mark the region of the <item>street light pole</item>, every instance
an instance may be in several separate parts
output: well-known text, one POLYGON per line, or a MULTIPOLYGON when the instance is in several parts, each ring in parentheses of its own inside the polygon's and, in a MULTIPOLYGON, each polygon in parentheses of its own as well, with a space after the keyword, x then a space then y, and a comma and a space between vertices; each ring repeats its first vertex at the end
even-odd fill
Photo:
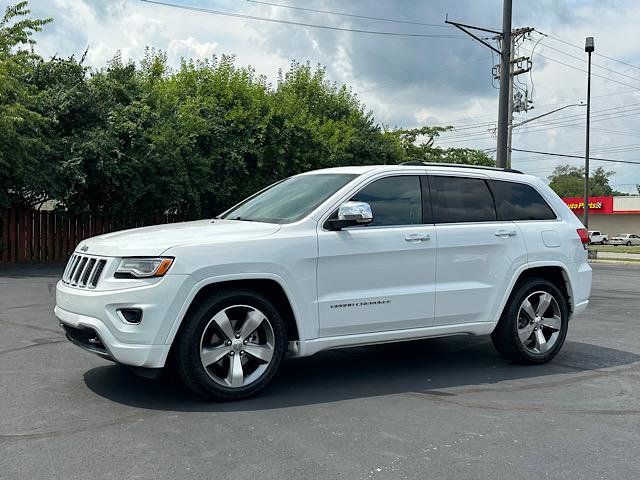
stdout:
POLYGON ((588 229, 588 215, 589 207, 588 203, 589 197, 589 151, 590 129, 590 100, 591 78, 591 57, 594 50, 594 37, 587 37, 585 43, 585 50, 588 54, 588 67, 587 90, 587 106, 586 129, 585 154, 585 166, 584 189, 583 225, 588 229))
POLYGON ((518 123, 512 125, 513 128, 515 128, 523 125, 530 122, 538 119, 552 114, 565 109, 568 108, 576 106, 582 106, 580 107, 586 106, 586 104, 581 102, 581 103, 565 105, 565 106, 558 108, 537 116, 518 123))

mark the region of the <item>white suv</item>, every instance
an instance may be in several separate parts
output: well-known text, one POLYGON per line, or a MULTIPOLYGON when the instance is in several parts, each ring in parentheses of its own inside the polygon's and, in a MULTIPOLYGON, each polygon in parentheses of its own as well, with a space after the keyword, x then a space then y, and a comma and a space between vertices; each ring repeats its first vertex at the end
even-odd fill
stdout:
POLYGON ((417 165, 346 167, 314 171, 291 177, 261 191, 214 219, 141 228, 102 235, 80 242, 57 286, 55 313, 72 342, 92 352, 147 373, 171 365, 188 387, 207 399, 236 399, 254 394, 273 378, 286 352, 293 357, 309 356, 325 349, 458 334, 491 336, 497 349, 509 359, 522 363, 543 363, 554 357, 563 345, 570 317, 587 307, 591 284, 591 269, 587 262, 588 232, 558 196, 539 179, 513 171, 434 164, 417 165))

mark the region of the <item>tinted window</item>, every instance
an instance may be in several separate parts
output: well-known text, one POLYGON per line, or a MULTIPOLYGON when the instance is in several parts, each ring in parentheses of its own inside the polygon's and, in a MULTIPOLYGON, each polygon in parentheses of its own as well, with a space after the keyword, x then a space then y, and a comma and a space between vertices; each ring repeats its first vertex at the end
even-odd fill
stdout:
POLYGON ((224 214, 221 218, 274 223, 288 223, 296 221, 304 217, 341 188, 356 177, 356 175, 346 174, 312 174, 294 176, 277 183, 260 193, 246 200, 236 207, 224 214))
MULTIPOLYGON (((546 220, 555 219, 556 215, 538 192, 532 187, 525 184, 502 181, 493 181, 494 191, 498 214, 498 218, 502 220, 546 220)), ((599 235, 600 231, 593 234, 599 235)))
POLYGON ((430 176, 429 181, 431 193, 433 214, 435 223, 479 222, 496 220, 496 215, 493 197, 487 183, 481 179, 458 177, 430 176))
POLYGON ((351 199, 369 203, 372 209, 374 220, 369 225, 376 226, 422 224, 422 205, 420 181, 418 176, 394 176, 378 180, 365 187, 351 199))

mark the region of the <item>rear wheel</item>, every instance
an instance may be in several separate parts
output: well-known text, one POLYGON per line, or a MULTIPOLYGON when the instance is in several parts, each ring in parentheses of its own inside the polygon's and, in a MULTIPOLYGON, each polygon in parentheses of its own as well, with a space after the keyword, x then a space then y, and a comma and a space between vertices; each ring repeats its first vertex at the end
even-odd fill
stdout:
POLYGON ((631 242, 629 241, 627 241, 626 246, 631 246, 631 242))
POLYGON ((491 336, 496 349, 505 357, 515 362, 529 364, 537 364, 544 363, 552 359, 559 351, 563 344, 567 333, 569 310, 567 299, 557 286, 543 278, 532 278, 521 283, 512 294, 504 310, 499 322, 491 336))
POLYGON ((278 312, 268 299, 250 290, 227 290, 216 294, 206 299, 185 319, 186 323, 177 341, 176 350, 176 365, 183 381, 194 392, 208 399, 217 400, 231 400, 249 397, 265 387, 276 373, 285 351, 286 337, 284 323, 278 312))

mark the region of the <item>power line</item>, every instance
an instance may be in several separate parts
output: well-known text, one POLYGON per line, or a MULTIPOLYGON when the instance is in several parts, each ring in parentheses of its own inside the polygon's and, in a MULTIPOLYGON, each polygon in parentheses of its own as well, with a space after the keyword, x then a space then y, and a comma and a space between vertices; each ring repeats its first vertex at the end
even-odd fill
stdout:
MULTIPOLYGON (((640 132, 619 131, 617 130, 608 129, 596 127, 590 127, 592 131, 597 131, 610 134, 623 136, 627 136, 636 137, 640 136, 640 132)), ((584 127, 580 125, 560 125, 560 127, 566 128, 570 128, 584 130, 584 127)))
MULTIPOLYGON (((490 117, 495 117, 495 114, 485 114, 481 115, 478 115, 462 117, 452 120, 447 123, 454 123, 462 126, 473 125, 476 123, 465 123, 466 121, 473 120, 477 120, 490 117)), ((634 94, 638 93, 638 89, 634 88, 630 90, 615 91, 610 93, 594 96, 591 97, 592 101, 595 99, 619 95, 634 94)), ((537 105, 537 108, 544 107, 552 107, 565 104, 568 102, 574 102, 578 101, 574 98, 565 97, 560 99, 560 101, 554 103, 537 105)))
POLYGON ((422 38, 466 39, 466 37, 460 35, 444 34, 429 34, 415 33, 395 32, 371 30, 356 29, 332 26, 307 23, 249 15, 232 12, 227 12, 199 7, 176 4, 157 0, 140 0, 141 2, 175 8, 185 10, 244 19, 261 21, 322 29, 375 35, 388 36, 422 38))
MULTIPOLYGON (((577 122, 569 120, 569 123, 553 122, 545 122, 535 126, 531 126, 533 130, 529 129, 525 131, 519 131, 519 133, 527 133, 553 129, 559 127, 577 126, 584 125, 585 119, 577 122), (537 127, 545 127, 541 129, 537 127)), ((616 120, 622 118, 626 118, 640 114, 640 109, 633 109, 635 110, 624 111, 619 114, 615 112, 594 116, 591 121, 596 122, 616 120)))
MULTIPOLYGON (((636 113, 640 110, 639 103, 618 107, 614 107, 594 111, 597 113, 591 117, 593 118, 608 119, 623 118, 627 116, 631 113, 636 113)), ((558 117, 554 119, 549 119, 545 121, 538 122, 535 126, 540 125, 558 125, 563 124, 568 121, 574 121, 577 119, 584 119, 584 114, 577 114, 573 115, 567 115, 558 117)))
MULTIPOLYGON (((575 66, 561 61, 557 59, 546 56, 540 53, 537 54, 537 55, 548 60, 555 62, 573 69, 586 73, 588 73, 587 70, 575 66)), ((640 87, 627 84, 603 75, 591 72, 592 76, 601 78, 637 90, 640 90, 640 87)), ((522 48, 527 51, 532 51, 524 47, 522 48)), ((142 0, 147 1, 149 0, 142 0)))
POLYGON ((291 5, 254 0, 246 0, 251 3, 271 6, 316 13, 328 14, 346 17, 371 20, 396 23, 422 26, 426 26, 451 29, 452 28, 447 25, 419 22, 397 19, 393 19, 353 14, 324 10, 300 7, 291 5))
MULTIPOLYGON (((550 156, 560 157, 573 158, 584 159, 584 156, 557 153, 553 152, 546 152, 542 151, 532 150, 519 149, 513 148, 512 150, 520 152, 531 153, 550 156)), ((628 161, 626 160, 610 159, 595 157, 591 157, 592 160, 617 163, 623 163, 627 164, 640 165, 640 162, 628 161)))
MULTIPOLYGON (((538 30, 535 30, 540 34, 547 37, 559 42, 573 47, 578 49, 582 51, 583 47, 561 39, 550 34, 547 34, 538 30)), ((640 67, 624 61, 611 57, 605 55, 597 52, 594 52, 595 55, 599 56, 618 63, 640 70, 640 67)))
MULTIPOLYGON (((490 134, 486 131, 480 131, 461 135, 453 136, 441 136, 440 140, 451 143, 458 143, 470 141, 490 140, 495 138, 495 136, 490 134)), ((512 135, 525 135, 542 133, 560 128, 571 127, 576 127, 583 124, 584 122, 578 123, 541 125, 534 129, 514 131, 512 135)), ((592 119, 592 122, 610 120, 632 116, 639 115, 640 111, 639 111, 622 116, 607 118, 592 119)), ((626 134, 630 136, 638 136, 638 134, 626 134)))
MULTIPOLYGON (((601 118, 609 116, 614 116, 611 118, 615 118, 618 116, 622 117, 622 114, 635 113, 638 108, 631 108, 640 106, 640 102, 637 103, 629 104, 619 107, 619 106, 602 109, 594 110, 594 118, 601 118)), ((541 125, 559 125, 563 122, 583 118, 585 114, 574 114, 570 115, 565 115, 544 121, 537 122, 533 127, 541 125)), ((483 128, 488 126, 495 125, 495 121, 488 121, 475 124, 465 124, 453 125, 454 129, 452 133, 459 130, 465 130, 477 128, 483 128)))
MULTIPOLYGON (((473 125, 454 126, 454 129, 450 132, 444 132, 439 138, 446 141, 457 139, 462 139, 459 141, 488 139, 493 137, 487 136, 487 130, 496 123, 494 122, 486 122, 473 125), (483 131, 455 134, 460 131, 475 129, 482 129, 483 131)), ((574 122, 584 116, 579 114, 577 115, 567 115, 548 121, 541 121, 537 124, 528 126, 525 131, 519 130, 513 133, 517 134, 534 133, 551 130, 557 127, 574 126, 581 125, 585 121, 574 122)), ((592 117, 593 121, 598 121, 613 120, 619 118, 624 118, 640 114, 640 108, 637 107, 640 103, 628 105, 624 107, 614 107, 598 110, 596 110, 596 114, 592 117)), ((626 132, 633 135, 638 135, 631 132, 626 132)))
MULTIPOLYGON (((605 153, 618 153, 635 152, 640 150, 640 144, 632 144, 626 145, 619 147, 600 146, 590 149, 594 152, 605 153)), ((518 161, 526 162, 529 161, 539 161, 539 157, 535 156, 527 156, 523 157, 518 157, 518 161)), ((578 155, 582 158, 584 158, 582 154, 584 152, 581 150, 576 150, 574 151, 566 152, 567 155, 578 155)))
MULTIPOLYGON (((628 78, 636 81, 640 81, 640 78, 617 71, 599 64, 593 63, 591 65, 610 72, 614 74, 628 78)), ((543 46, 551 50, 553 50, 567 56, 578 60, 582 62, 588 62, 583 58, 569 53, 551 46, 545 43, 542 43, 543 46)))
MULTIPOLYGON (((459 135, 447 135, 446 133, 439 137, 439 139, 451 143, 458 143, 470 141, 474 141, 494 139, 495 137, 486 131, 480 131, 459 135)), ((554 123, 550 122, 535 126, 531 126, 524 130, 513 131, 513 135, 518 135, 540 133, 562 127, 570 127, 582 125, 584 121, 576 123, 554 123)), ((625 112, 625 115, 620 115, 614 112, 597 116, 590 121, 595 122, 613 120, 638 115, 640 114, 640 109, 636 109, 625 112)))

